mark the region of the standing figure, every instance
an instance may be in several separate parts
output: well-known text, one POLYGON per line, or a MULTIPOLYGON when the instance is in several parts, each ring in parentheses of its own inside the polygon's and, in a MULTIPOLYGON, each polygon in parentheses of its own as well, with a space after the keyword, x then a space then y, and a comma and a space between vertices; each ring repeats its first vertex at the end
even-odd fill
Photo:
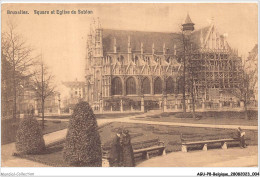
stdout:
POLYGON ((122 135, 122 130, 120 129, 118 129, 116 135, 113 139, 111 143, 111 147, 109 152, 109 156, 108 159, 110 167, 118 167, 122 166, 122 148, 120 142, 120 138, 122 135))
POLYGON ((238 127, 237 132, 237 136, 240 141, 240 148, 245 148, 246 147, 245 140, 245 132, 243 131, 242 130, 240 127, 238 127))
POLYGON ((123 132, 121 138, 120 137, 121 142, 123 159, 122 164, 125 167, 134 167, 135 165, 134 155, 133 150, 131 143, 131 138, 129 134, 129 131, 127 130, 123 130, 123 132))

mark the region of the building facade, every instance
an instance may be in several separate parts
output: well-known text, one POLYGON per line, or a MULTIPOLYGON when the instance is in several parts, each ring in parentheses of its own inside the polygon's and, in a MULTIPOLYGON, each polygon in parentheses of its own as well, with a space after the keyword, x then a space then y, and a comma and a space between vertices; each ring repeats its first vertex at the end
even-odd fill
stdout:
MULTIPOLYGON (((91 25, 87 43, 87 51, 85 77, 86 77, 86 100, 92 105, 95 110, 105 111, 109 110, 114 111, 119 111, 153 109, 157 109, 161 108, 165 110, 182 109, 183 91, 185 87, 186 102, 189 110, 191 84, 186 83, 184 88, 183 73, 183 62, 185 59, 188 67, 186 74, 188 77, 193 76, 192 86, 196 97, 196 105, 198 109, 217 102, 221 107, 224 103, 224 99, 233 102, 235 97, 236 89, 239 85, 241 59, 236 52, 232 50, 228 44, 225 36, 218 33, 213 22, 210 26, 193 32, 194 27, 190 27, 189 43, 183 43, 183 38, 187 37, 186 34, 158 32, 129 31, 119 30, 103 29, 99 22, 91 25)), ((184 24, 193 24, 188 15, 184 24)))
POLYGON ((75 81, 67 82, 63 82, 63 86, 64 85, 69 89, 69 93, 68 97, 67 97, 62 100, 62 104, 63 108, 67 110, 67 112, 75 105, 81 100, 85 100, 86 99, 85 86, 85 82, 79 81, 76 79, 75 81))

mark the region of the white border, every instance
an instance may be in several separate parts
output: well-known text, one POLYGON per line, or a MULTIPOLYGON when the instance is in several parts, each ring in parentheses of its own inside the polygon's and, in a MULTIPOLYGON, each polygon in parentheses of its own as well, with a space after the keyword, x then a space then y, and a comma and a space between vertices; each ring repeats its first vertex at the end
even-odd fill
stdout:
MULTIPOLYGON (((28 173, 33 173, 33 176, 112 176, 163 176, 197 176, 197 172, 204 172, 206 177, 207 172, 223 173, 227 173, 230 175, 231 172, 259 172, 259 158, 258 161, 258 167, 231 168, 225 167, 221 168, 197 167, 159 167, 161 168, 156 167, 152 168, 148 167, 122 168, 96 168, 78 167, 80 168, 72 167, 67 168, 63 167, 21 167, 17 168, 11 167, 1 167, 1 174, 5 173, 8 176, 32 176, 28 173)), ((109 2, 102 0, 74 0, 76 1, 68 0, 42 0, 38 1, 32 0, 25 0, 21 1, 17 0, 2 0, 0 4, 7 3, 74 3, 137 3, 258 3, 259 7, 259 0, 252 0, 236 1, 228 0, 230 1, 221 0, 215 1, 217 0, 207 1, 209 0, 191 1, 185 1, 177 0, 173 1, 169 0, 157 1, 157 2, 149 0, 141 1, 137 1, 130 0, 126 1, 114 0, 109 2)), ((258 90, 260 90, 259 76, 258 78, 258 90)), ((258 114, 258 127, 260 122, 259 118, 260 116, 258 114)), ((260 11, 258 6, 258 20, 260 11)), ((258 43, 258 54, 260 48, 258 43)), ((258 32, 260 26, 258 22, 258 32)), ((260 103, 258 101, 258 107, 260 107, 260 103)), ((259 133, 258 131, 258 143, 259 141, 259 133)), ((260 39, 258 33, 258 41, 260 39)), ((260 149, 258 145, 258 153, 260 149)), ((259 74, 260 69, 257 69, 259 74)), ((259 68, 260 68, 260 64, 258 62, 259 68)))

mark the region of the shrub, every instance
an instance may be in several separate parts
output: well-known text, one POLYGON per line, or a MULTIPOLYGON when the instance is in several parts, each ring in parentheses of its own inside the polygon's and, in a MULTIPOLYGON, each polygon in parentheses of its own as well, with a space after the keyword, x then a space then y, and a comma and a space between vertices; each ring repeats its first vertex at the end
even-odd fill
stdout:
POLYGON ((165 112, 161 113, 161 116, 164 117, 169 117, 171 115, 169 113, 165 112))
MULTIPOLYGON (((187 113, 176 113, 175 116, 177 118, 193 118, 193 117, 192 113, 191 113, 185 112, 187 113)), ((198 113, 195 113, 195 117, 198 118, 202 118, 202 115, 198 113)))
POLYGON ((32 117, 28 117, 21 120, 17 131, 16 140, 16 149, 19 154, 38 154, 44 151, 45 149, 45 143, 43 137, 42 131, 37 120, 34 118, 32 117))
POLYGON ((82 166, 97 167, 102 166, 102 159, 101 142, 96 119, 92 109, 87 102, 79 102, 75 107, 71 118, 69 123, 68 132, 66 138, 63 155, 65 162, 72 166, 82 166))
POLYGON ((149 117, 154 118, 160 118, 160 116, 158 115, 152 115, 149 117))

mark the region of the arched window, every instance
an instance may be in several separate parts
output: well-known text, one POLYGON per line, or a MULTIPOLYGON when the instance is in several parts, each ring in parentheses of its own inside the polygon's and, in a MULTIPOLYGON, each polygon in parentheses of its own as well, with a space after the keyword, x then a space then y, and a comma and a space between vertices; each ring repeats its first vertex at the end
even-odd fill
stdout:
POLYGON ((177 88, 177 94, 179 94, 183 93, 183 78, 182 77, 178 79, 178 88, 177 86, 178 90, 177 88))
POLYGON ((112 80, 112 89, 111 87, 112 91, 112 95, 122 95, 122 83, 120 78, 118 77, 114 78, 112 80))
POLYGON ((166 93, 169 94, 173 94, 174 92, 174 86, 173 79, 170 77, 168 77, 166 81, 166 93))
POLYGON ((136 83, 134 78, 132 77, 131 77, 127 79, 126 82, 126 94, 129 95, 136 94, 136 83))
POLYGON ((157 77, 154 82, 154 94, 162 94, 162 80, 158 77, 157 77))
POLYGON ((143 94, 150 94, 151 90, 150 82, 148 78, 146 76, 143 80, 142 84, 142 88, 143 94))

